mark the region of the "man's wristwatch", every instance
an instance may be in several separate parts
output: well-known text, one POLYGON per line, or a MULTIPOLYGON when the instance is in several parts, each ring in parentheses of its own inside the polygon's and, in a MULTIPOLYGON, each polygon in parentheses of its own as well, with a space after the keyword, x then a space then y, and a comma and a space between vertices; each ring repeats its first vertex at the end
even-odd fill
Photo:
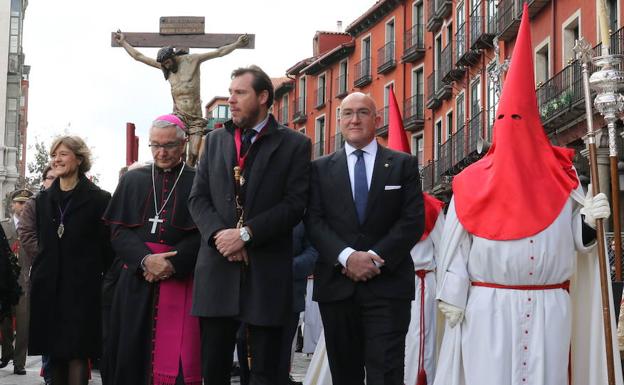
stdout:
POLYGON ((243 227, 239 229, 240 235, 241 240, 246 243, 248 243, 251 239, 251 235, 248 230, 247 227, 243 227))

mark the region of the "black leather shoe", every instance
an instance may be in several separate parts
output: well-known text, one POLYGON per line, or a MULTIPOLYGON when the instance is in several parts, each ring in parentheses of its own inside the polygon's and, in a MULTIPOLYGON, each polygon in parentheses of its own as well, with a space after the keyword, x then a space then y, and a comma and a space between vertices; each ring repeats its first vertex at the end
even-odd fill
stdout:
POLYGON ((9 360, 0 360, 0 368, 4 368, 5 367, 9 364, 9 360))
POLYGON ((296 381, 291 377, 289 377, 289 384, 292 385, 302 385, 302 382, 298 381, 296 381))
POLYGON ((26 370, 22 368, 23 369, 19 369, 15 368, 14 370, 14 374, 19 375, 26 375, 26 370))

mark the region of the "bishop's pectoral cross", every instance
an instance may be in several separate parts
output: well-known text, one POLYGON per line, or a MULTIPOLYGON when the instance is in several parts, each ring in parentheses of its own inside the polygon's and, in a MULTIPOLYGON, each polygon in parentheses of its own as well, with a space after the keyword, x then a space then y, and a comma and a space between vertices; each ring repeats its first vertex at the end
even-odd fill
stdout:
POLYGON ((149 218, 148 221, 152 222, 151 234, 155 234, 158 224, 163 223, 164 221, 164 220, 159 218, 159 215, 155 215, 153 218, 149 218))

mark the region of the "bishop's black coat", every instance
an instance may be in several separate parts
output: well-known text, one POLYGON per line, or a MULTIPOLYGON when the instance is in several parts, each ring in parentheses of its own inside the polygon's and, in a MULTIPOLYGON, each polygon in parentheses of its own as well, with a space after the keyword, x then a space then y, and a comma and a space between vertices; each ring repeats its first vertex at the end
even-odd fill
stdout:
POLYGON ((282 325, 291 311, 292 301, 292 229, 301 219, 307 203, 309 184, 309 169, 311 149, 310 141, 303 135, 287 127, 278 125, 271 114, 264 132, 251 147, 250 154, 245 166, 244 211, 244 223, 251 228, 253 235, 251 243, 246 246, 249 258, 249 266, 244 267, 242 262, 230 262, 218 252, 213 242, 213 237, 218 230, 236 227, 237 222, 233 168, 236 164, 234 134, 234 128, 231 121, 226 123, 225 128, 213 131, 206 138, 203 156, 199 164, 189 203, 191 213, 202 235, 202 239, 195 272, 193 304, 193 315, 205 317, 236 317, 249 324, 263 326, 273 326, 282 325))
POLYGON ((109 228, 101 219, 110 199, 110 194, 96 186, 83 175, 71 194, 70 203, 64 218, 65 232, 60 240, 57 234, 60 215, 59 206, 66 207, 68 200, 63 201, 58 178, 49 189, 41 192, 36 199, 37 226, 39 250, 31 269, 31 310, 28 355, 46 355, 62 359, 97 357, 101 356, 101 308, 100 295, 102 276, 114 256, 110 243, 109 228))
MULTIPOLYGON (((107 336, 104 369, 106 384, 123 385, 148 385, 151 363, 154 292, 156 284, 145 281, 140 263, 144 256, 151 253, 145 242, 161 243, 172 246, 178 253, 169 259, 175 268, 175 274, 169 279, 186 279, 193 271, 199 245, 199 233, 189 213, 187 202, 195 172, 193 168, 185 165, 178 183, 160 216, 165 222, 158 225, 155 233, 151 234, 152 224, 149 219, 155 216, 151 165, 127 172, 119 183, 104 217, 111 225, 112 245, 123 266, 114 293, 110 321, 110 332, 107 336)), ((159 210, 171 191, 183 164, 181 164, 166 172, 156 167, 155 174, 156 198, 159 210)))

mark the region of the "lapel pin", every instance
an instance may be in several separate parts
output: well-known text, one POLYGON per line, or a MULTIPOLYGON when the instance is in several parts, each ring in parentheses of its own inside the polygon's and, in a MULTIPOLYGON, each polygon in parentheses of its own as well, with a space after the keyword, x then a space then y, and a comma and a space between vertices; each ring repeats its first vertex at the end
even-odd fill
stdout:
POLYGON ((389 167, 389 165, 390 164, 386 163, 385 162, 384 167, 388 168, 386 167, 389 167))

